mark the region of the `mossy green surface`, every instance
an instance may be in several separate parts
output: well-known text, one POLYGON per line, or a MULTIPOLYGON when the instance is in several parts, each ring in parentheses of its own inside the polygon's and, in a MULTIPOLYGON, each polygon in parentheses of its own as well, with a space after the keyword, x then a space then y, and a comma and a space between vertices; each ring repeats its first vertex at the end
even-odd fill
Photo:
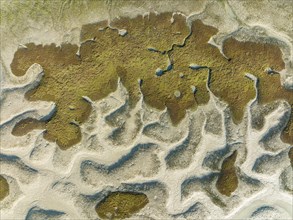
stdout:
POLYGON ((232 155, 228 157, 223 161, 220 174, 218 179, 216 183, 216 186, 219 192, 224 195, 229 196, 230 196, 232 192, 233 192, 237 189, 238 185, 238 180, 235 167, 234 164, 236 160, 237 155, 237 151, 234 151, 232 155))
POLYGON ((96 211, 99 217, 103 219, 124 219, 130 217, 135 213, 139 212, 142 208, 146 206, 149 201, 146 195, 142 193, 122 192, 114 192, 109 194, 106 198, 99 203, 98 203, 96 207, 96 211))
MULTIPOLYGON (((261 105, 273 102, 280 99, 285 100, 291 105, 291 116, 289 121, 281 136, 282 140, 293 145, 293 118, 292 114, 293 98, 293 92, 284 88, 280 82, 280 75, 276 73, 274 74, 266 74, 265 69, 269 67, 276 71, 284 69, 285 65, 282 59, 282 54, 280 50, 277 46, 265 43, 241 42, 231 38, 224 43, 224 52, 231 59, 230 63, 237 73, 244 75, 245 72, 251 73, 259 79, 258 88, 258 100, 261 105)), ((237 85, 237 90, 231 90, 234 94, 230 100, 226 100, 233 110, 238 107, 236 104, 232 104, 234 99, 237 104, 236 100, 240 100, 246 97, 244 104, 249 101, 249 97, 254 97, 255 93, 251 96, 247 91, 240 86, 244 84, 244 80, 233 76, 226 80, 233 85, 237 85)), ((224 92, 214 93, 221 97, 226 97, 224 92)), ((219 74, 219 77, 214 81, 217 82, 222 79, 222 74, 219 74)), ((215 87, 218 85, 215 82, 215 87)))
POLYGON ((1 175, 0 176, 0 201, 2 200, 9 195, 9 185, 6 179, 1 175))
MULTIPOLYGON (((30 65, 37 63, 41 64, 44 68, 45 74, 39 87, 34 90, 27 93, 26 97, 30 100, 37 100, 54 101, 57 106, 57 113, 46 125, 47 132, 45 136, 48 140, 56 141, 62 149, 66 149, 78 142, 81 136, 79 127, 71 123, 73 120, 82 123, 88 117, 91 108, 89 104, 82 99, 82 96, 87 96, 94 100, 102 99, 110 93, 116 90, 117 86, 118 77, 120 77, 122 82, 128 90, 130 95, 130 104, 138 102, 139 94, 138 78, 143 79, 144 83, 148 83, 157 85, 161 83, 159 79, 154 75, 157 68, 165 68, 168 60, 168 56, 159 53, 151 52, 147 49, 151 39, 142 29, 154 28, 153 25, 160 26, 160 22, 168 24, 170 27, 180 21, 180 29, 185 23, 185 18, 181 17, 171 25, 171 12, 167 15, 163 15, 157 16, 153 14, 150 17, 154 16, 159 21, 155 24, 146 18, 138 17, 133 20, 131 20, 139 30, 133 30, 133 33, 137 33, 139 36, 129 34, 124 37, 118 35, 117 31, 107 28, 101 32, 99 28, 105 27, 105 22, 101 22, 97 24, 92 24, 92 29, 87 25, 84 26, 81 33, 81 40, 86 42, 80 46, 80 56, 75 55, 78 49, 76 45, 66 44, 56 47, 54 44, 45 46, 30 44, 26 45, 28 48, 19 49, 15 54, 11 67, 13 73, 18 76, 23 75, 30 65), (141 19, 145 19, 144 26, 141 26, 141 19), (85 41, 93 38, 98 40, 94 41, 85 41), (70 110, 70 106, 76 106, 74 110, 70 110)), ((161 30, 157 29, 162 45, 166 44, 165 49, 169 49, 173 43, 173 39, 169 37, 174 30, 165 28, 161 30)), ((164 97, 167 91, 162 92, 158 89, 150 89, 152 95, 159 97, 159 101, 152 99, 156 103, 149 103, 160 109, 164 109, 164 97)), ((183 28, 187 35, 189 32, 188 27, 183 28)), ((154 42, 158 43, 158 39, 153 39, 154 42)), ((132 34, 132 28, 127 29, 132 34)), ((148 31, 149 35, 152 35, 152 31, 148 31)), ((182 42, 185 36, 181 36, 182 42)), ((165 88, 168 85, 165 81, 165 88)))
MULTIPOLYGON (((279 99, 284 99, 293 104, 293 93, 282 88, 278 74, 269 75, 264 72, 265 68, 270 67, 276 70, 282 70, 284 66, 280 49, 275 45, 246 42, 240 42, 232 38, 228 39, 224 45, 224 50, 230 61, 223 56, 217 48, 207 43, 211 36, 217 34, 217 29, 210 26, 205 25, 199 20, 194 21, 190 30, 187 26, 185 17, 181 15, 174 15, 174 22, 171 23, 172 13, 164 13, 157 15, 152 13, 148 16, 138 16, 134 18, 125 18, 115 19, 110 26, 127 30, 127 34, 123 37, 118 35, 118 31, 107 27, 107 21, 84 25, 81 31, 81 40, 82 44, 79 51, 80 56, 76 55, 78 49, 77 45, 63 44, 60 48, 53 44, 47 46, 28 44, 26 48, 19 49, 15 54, 11 67, 13 73, 18 76, 23 75, 30 65, 37 62, 43 66, 45 74, 39 87, 25 95, 30 100, 54 101, 57 106, 56 115, 46 123, 46 138, 57 142, 61 149, 66 149, 79 142, 81 135, 79 127, 71 122, 83 123, 90 113, 91 107, 81 96, 87 96, 94 100, 99 100, 116 90, 118 77, 129 92, 131 107, 137 102, 140 96, 140 90, 143 94, 145 102, 151 106, 160 109, 167 108, 174 126, 180 122, 185 115, 186 110, 208 102, 209 98, 209 93, 207 89, 208 69, 192 70, 188 66, 193 63, 211 68, 210 85, 211 91, 218 97, 227 102, 231 110, 234 121, 238 124, 242 119, 246 104, 255 96, 253 82, 245 77, 245 73, 249 72, 259 77, 259 101, 263 104, 279 99), (155 73, 157 68, 166 69, 170 61, 174 68, 158 78, 155 73), (191 86, 195 86, 198 90, 195 94, 191 91, 191 86), (174 95, 175 90, 179 90, 181 94, 179 98, 174 95), (172 47, 173 44, 182 44, 187 37, 185 45, 172 47), (139 89, 138 79, 142 79, 142 85, 139 89), (154 48, 161 52, 155 52, 147 49, 154 48), (179 77, 179 73, 183 73, 184 77, 179 77)), ((292 117, 282 135, 282 139, 287 142, 293 141, 292 117)))
POLYGON ((45 138, 52 141, 56 141, 59 146, 64 150, 80 141, 81 136, 79 127, 71 123, 74 121, 82 123, 89 115, 91 107, 87 102, 82 99, 82 95, 89 95, 84 90, 82 83, 85 79, 83 77, 84 71, 78 71, 81 61, 75 54, 78 48, 76 45, 65 44, 60 47, 57 47, 53 44, 45 46, 31 44, 27 44, 27 49, 22 49, 15 53, 14 61, 11 66, 12 70, 15 75, 23 75, 23 71, 27 69, 32 63, 38 63, 43 66, 45 74, 39 86, 35 90, 29 91, 26 95, 27 98, 32 101, 38 100, 53 101, 57 104, 57 112, 50 121, 46 122, 46 129, 45 138))
POLYGON ((37 120, 32 118, 26 118, 17 123, 14 127, 12 131, 12 134, 16 136, 20 136, 25 135, 31 131, 35 129, 45 129, 46 125, 46 123, 42 121, 37 120))

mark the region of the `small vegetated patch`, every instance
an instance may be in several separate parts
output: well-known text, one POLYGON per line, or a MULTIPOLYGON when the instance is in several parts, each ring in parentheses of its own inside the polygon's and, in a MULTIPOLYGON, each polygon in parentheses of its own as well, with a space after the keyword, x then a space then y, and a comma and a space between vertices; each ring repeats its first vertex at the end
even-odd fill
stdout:
POLYGON ((216 186, 219 192, 224 195, 229 196, 237 189, 238 185, 238 180, 235 167, 234 164, 236 160, 237 155, 237 151, 234 151, 232 155, 228 157, 223 161, 220 174, 218 179, 216 183, 216 186))
POLYGON ((14 127, 12 131, 12 134, 16 136, 20 136, 25 135, 31 131, 35 129, 45 129, 46 123, 47 122, 37 120, 37 119, 30 118, 26 118, 17 123, 14 127))
POLYGON ((9 185, 6 179, 1 175, 0 176, 0 201, 2 200, 9 195, 9 185))
POLYGON ((126 192, 112 192, 103 200, 99 203, 98 203, 96 207, 96 211, 99 217, 103 219, 124 219, 129 217, 135 213, 139 212, 142 208, 146 206, 149 201, 146 195, 142 193, 126 192))

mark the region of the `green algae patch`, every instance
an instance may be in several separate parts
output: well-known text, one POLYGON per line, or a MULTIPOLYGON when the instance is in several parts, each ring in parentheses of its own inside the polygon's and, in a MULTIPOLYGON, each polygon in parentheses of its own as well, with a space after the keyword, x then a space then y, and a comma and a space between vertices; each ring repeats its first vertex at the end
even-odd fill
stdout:
MULTIPOLYGON (((267 103, 267 95, 274 96, 267 91, 263 92, 263 85, 267 84, 267 79, 271 77, 265 71, 266 68, 270 67, 276 70, 282 70, 284 67, 284 63, 282 59, 282 55, 280 50, 277 46, 263 43, 245 42, 240 42, 232 38, 225 41, 223 49, 226 56, 230 58, 230 59, 226 66, 223 66, 217 73, 213 74, 213 82, 211 85, 211 89, 217 97, 219 97, 228 103, 234 116, 234 121, 238 122, 241 121, 246 104, 256 96, 251 80, 245 78, 245 73, 250 73, 256 76, 259 80, 258 88, 259 94, 259 100, 261 104, 267 103)), ((269 87, 270 88, 281 86, 279 77, 277 80, 272 82, 269 87)), ((278 99, 277 96, 275 99, 271 99, 271 101, 278 99)))
POLYGON ((124 219, 129 217, 135 213, 139 212, 141 209, 147 205, 149 201, 146 195, 142 193, 124 192, 114 192, 112 193, 111 193, 103 200, 96 206, 96 211, 99 217, 103 219, 124 219))
MULTIPOLYGON (((86 121, 91 111, 91 105, 81 97, 86 95, 93 100, 100 100, 116 90, 118 77, 129 92, 129 104, 134 107, 142 93, 145 101, 148 105, 161 110, 166 108, 174 125, 178 124, 184 117, 187 109, 195 108, 199 105, 206 104, 209 100, 208 84, 214 94, 229 105, 235 123, 240 123, 243 117, 245 107, 250 100, 255 97, 253 82, 245 77, 245 73, 249 72, 259 78, 259 100, 261 104, 272 102, 278 99, 286 99, 292 106, 293 100, 293 94, 281 86, 279 74, 269 75, 263 71, 268 67, 278 70, 285 68, 281 52, 278 47, 273 45, 248 42, 240 42, 232 38, 228 39, 224 44, 224 52, 231 59, 226 59, 215 46, 208 44, 209 39, 216 34, 218 30, 197 20, 193 22, 190 29, 187 25, 185 17, 179 14, 165 13, 157 15, 151 12, 149 15, 132 18, 121 17, 112 21, 110 25, 105 21, 84 25, 80 33, 81 47, 67 43, 60 46, 27 44, 25 48, 21 48, 15 53, 11 68, 13 73, 18 76, 24 75, 27 69, 34 63, 39 63, 44 69, 44 76, 39 86, 26 94, 27 99, 32 101, 39 100, 56 102, 57 112, 46 124, 45 138, 57 142, 61 149, 67 149, 81 140, 81 134, 79 125, 86 121), (191 63, 206 67, 195 71, 190 68, 191 63), (166 71, 161 76, 155 75, 158 68, 166 71), (118 29, 125 29, 128 34, 120 36, 118 29)), ((292 117, 282 134, 282 140, 292 143, 292 132, 293 126, 292 117)))
POLYGON ((152 48, 161 52, 165 52, 171 49, 173 44, 177 44, 181 45, 184 41, 184 38, 189 35, 190 31, 186 23, 186 19, 183 15, 176 14, 172 16, 172 13, 166 12, 168 13, 162 13, 158 15, 154 13, 144 16, 140 15, 133 19, 130 19, 126 17, 115 19, 111 22, 111 26, 120 29, 126 29, 129 33, 131 38, 136 39, 143 39, 142 43, 145 49, 152 48), (173 22, 170 21, 173 17, 173 22))
MULTIPOLYGON (((52 141, 56 141, 61 149, 66 149, 79 142, 81 135, 79 126, 72 122, 84 123, 91 111, 91 105, 82 99, 82 96, 87 96, 93 100, 100 100, 116 90, 117 86, 118 76, 129 92, 131 106, 139 100, 140 94, 139 85, 137 80, 142 79, 144 83, 151 85, 148 89, 153 94, 159 94, 159 101, 150 102, 149 104, 160 109, 164 109, 166 97, 174 92, 172 88, 160 91, 159 86, 163 83, 154 75, 157 68, 165 68, 168 62, 168 56, 160 53, 148 51, 150 38, 155 42, 152 31, 141 32, 157 26, 156 36, 161 38, 161 42, 166 42, 164 39, 170 38, 167 26, 171 26, 175 25, 185 31, 180 35, 183 42, 184 38, 183 34, 189 32, 184 19, 181 19, 179 27, 176 17, 172 25, 171 21, 172 13, 157 16, 153 14, 145 18, 139 17, 132 19, 124 18, 123 20, 133 23, 133 28, 129 27, 127 35, 123 37, 119 35, 117 30, 109 28, 105 28, 105 22, 101 22, 94 24, 85 25, 82 29, 81 34, 81 39, 83 42, 79 49, 76 45, 64 44, 58 47, 54 44, 42 46, 42 45, 27 44, 25 48, 21 48, 15 53, 11 68, 13 73, 18 76, 24 75, 27 69, 34 63, 39 63, 44 69, 44 76, 39 86, 26 94, 27 99, 33 101, 37 100, 52 101, 56 103, 57 108, 57 112, 46 124, 46 131, 45 138, 52 141), (159 22, 148 22, 154 18, 159 22), (160 18, 169 17, 169 20, 160 18), (141 23, 141 18, 146 21, 141 23), (134 35, 139 32, 139 36, 134 35), (185 24, 182 28, 181 24, 185 24)), ((171 48, 173 41, 169 40, 169 44, 165 49, 171 48)), ((177 40, 179 34, 170 34, 177 40)), ((168 88, 168 82, 164 80, 164 86, 168 88)))
POLYGON ((191 30, 192 34, 187 38, 184 47, 174 47, 172 51, 170 51, 170 56, 174 63, 174 69, 168 74, 170 85, 171 87, 178 90, 183 94, 181 99, 176 99, 173 98, 165 104, 170 107, 170 113, 176 116, 171 117, 177 124, 185 115, 186 109, 193 107, 195 108, 199 105, 206 104, 209 100, 210 96, 207 87, 209 75, 209 71, 206 67, 198 70, 191 70, 190 65, 195 64, 212 68, 217 62, 228 62, 220 53, 218 49, 212 46, 207 43, 211 36, 215 35, 218 30, 210 26, 204 25, 201 21, 197 20, 192 23, 191 30), (191 86, 196 87, 196 93, 192 92, 191 86), (184 77, 179 79, 178 74, 183 73, 184 77), (178 86, 173 83, 180 81, 178 86))
POLYGON ((6 179, 1 175, 0 176, 0 201, 1 201, 6 197, 9 195, 9 185, 6 179))
POLYGON ((44 135, 45 138, 51 141, 56 141, 61 149, 65 149, 79 142, 81 138, 80 128, 72 122, 76 122, 80 123, 84 122, 89 115, 92 107, 81 97, 88 94, 81 83, 90 75, 85 75, 80 66, 81 61, 76 54, 78 48, 76 45, 64 44, 58 47, 54 44, 42 46, 42 45, 27 44, 25 48, 19 49, 15 54, 11 67, 14 74, 18 76, 24 75, 26 70, 34 63, 39 63, 44 69, 45 74, 41 81, 40 85, 35 89, 30 91, 26 94, 26 98, 31 101, 39 100, 50 101, 55 101, 57 108, 57 113, 46 124, 46 131, 44 135))
POLYGON ((27 118, 22 120, 15 125, 12 131, 12 134, 16 136, 20 136, 25 135, 31 131, 35 129, 45 129, 46 123, 42 121, 40 121, 36 119, 31 118, 27 118))
MULTIPOLYGON (((185 77, 181 80, 186 84, 192 84, 196 86, 197 92, 195 95, 196 105, 208 103, 209 97, 206 87, 207 80, 197 80, 196 78, 201 72, 198 70, 188 73, 188 66, 193 63, 201 66, 205 66, 211 69, 210 79, 208 83, 211 90, 216 96, 227 103, 231 111, 233 121, 237 124, 241 122, 244 114, 245 108, 248 102, 253 99, 256 95, 253 82, 244 75, 249 72, 258 78, 258 101, 260 105, 269 104, 281 99, 286 100, 291 106, 291 112, 293 103, 293 92, 284 88, 281 84, 279 74, 276 72, 286 68, 282 56, 281 50, 275 45, 267 43, 241 42, 233 38, 229 38, 224 42, 223 49, 225 56, 229 57, 226 59, 216 47, 207 43, 210 38, 217 33, 217 29, 210 26, 204 25, 201 21, 197 20, 192 23, 191 30, 193 34, 187 39, 184 47, 176 47, 169 53, 174 63, 174 72, 182 72, 192 76, 193 82, 191 83, 185 81, 185 77), (269 74, 265 71, 268 67, 274 70, 274 74, 269 74)), ((293 145, 293 117, 291 113, 290 120, 281 135, 282 140, 293 145)), ((189 108, 188 101, 180 105, 179 110, 189 108)), ((193 99, 190 96, 188 100, 193 99)), ((260 122, 260 127, 262 126, 262 122, 260 122)))
POLYGON ((232 192, 233 192, 237 189, 238 185, 238 180, 235 167, 234 164, 236 160, 237 155, 237 151, 234 151, 232 155, 228 157, 223 161, 220 174, 218 179, 216 183, 216 186, 219 192, 224 195, 229 196, 230 196, 232 192))
MULTIPOLYGON (((246 103, 256 95, 251 93, 254 90, 247 89, 247 86, 244 81, 243 75, 246 73, 251 73, 258 78, 258 101, 260 105, 271 104, 277 100, 286 100, 291 106, 291 111, 292 113, 293 101, 293 92, 284 88, 281 84, 280 79, 280 75, 276 72, 285 68, 285 66, 280 49, 275 45, 264 43, 244 42, 240 42, 232 38, 231 38, 224 43, 224 53, 231 59, 229 62, 231 68, 241 76, 242 74, 242 79, 235 74, 231 77, 228 77, 229 74, 221 73, 219 75, 215 80, 212 88, 213 92, 215 89, 215 95, 224 99, 228 103, 232 110, 237 113, 239 108, 244 110, 246 103), (216 89, 219 85, 219 81, 223 80, 234 86, 229 87, 231 95, 228 95, 220 89, 216 89), (275 71, 273 74, 268 74, 266 70, 268 67, 275 71)), ((293 144, 293 118, 291 112, 291 116, 281 135, 281 139, 285 142, 293 144)))

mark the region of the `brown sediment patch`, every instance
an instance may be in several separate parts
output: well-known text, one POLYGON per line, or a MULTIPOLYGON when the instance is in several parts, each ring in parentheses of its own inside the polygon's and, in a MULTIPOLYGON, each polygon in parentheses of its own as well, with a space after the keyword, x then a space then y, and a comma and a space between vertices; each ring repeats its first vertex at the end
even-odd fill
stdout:
POLYGON ((9 185, 6 179, 1 175, 0 176, 0 201, 1 201, 6 197, 9 195, 9 185))
POLYGON ((44 121, 40 121, 36 119, 30 118, 26 118, 17 123, 14 127, 12 131, 12 134, 16 136, 20 136, 25 135, 31 131, 35 129, 45 129, 46 123, 44 121))
POLYGON ((228 157, 223 161, 220 174, 218 179, 216 183, 216 186, 219 192, 224 195, 229 196, 230 196, 232 192, 233 192, 237 189, 238 185, 238 180, 235 167, 234 164, 236 160, 237 155, 237 151, 234 151, 232 155, 228 157))
MULTIPOLYGON (((76 53, 79 47, 69 44, 64 44, 59 47, 53 44, 44 46, 28 44, 26 49, 20 49, 16 52, 11 66, 12 72, 16 75, 23 75, 30 65, 37 63, 43 66, 45 74, 39 87, 27 93, 26 97, 30 100, 36 100, 55 101, 57 108, 56 114, 46 125, 46 138, 57 142, 62 149, 66 149, 79 141, 81 136, 79 127, 71 122, 84 123, 91 110, 91 106, 80 97, 87 96, 94 100, 99 100, 116 90, 118 77, 129 92, 131 106, 137 102, 140 96, 140 89, 144 96, 145 102, 151 106, 160 109, 167 108, 174 126, 185 117, 186 109, 195 108, 199 105, 207 103, 209 99, 209 93, 206 87, 208 74, 208 69, 192 70, 188 66, 193 63, 210 67, 212 71, 210 84, 212 90, 216 95, 229 104, 235 122, 240 122, 247 102, 256 95, 251 81, 244 77, 245 72, 250 72, 260 78, 260 103, 266 103, 281 98, 293 103, 291 99, 292 93, 282 88, 278 75, 268 75, 263 72, 266 67, 271 67, 277 70, 283 69, 284 65, 279 48, 273 45, 248 42, 239 42, 232 38, 226 41, 224 47, 225 53, 231 58, 230 62, 224 58, 217 48, 207 43, 211 36, 217 34, 217 29, 210 26, 204 25, 199 19, 193 22, 191 35, 184 16, 180 15, 174 15, 174 22, 171 23, 172 13, 164 13, 157 15, 152 13, 148 16, 138 16, 134 18, 121 18, 113 21, 110 26, 128 30, 127 36, 119 36, 117 30, 107 27, 107 22, 103 21, 95 24, 88 24, 83 26, 81 32, 81 45, 78 57, 76 53), (173 68, 160 77, 155 75, 157 67, 165 70, 171 60, 173 64, 173 68), (180 98, 173 95, 176 90, 180 91, 180 98), (171 46, 175 44, 182 44, 186 38, 185 46, 171 46), (195 86, 197 91, 195 95, 192 91, 191 86, 195 86), (149 51, 150 47, 161 52, 149 51), (142 80, 141 89, 139 86, 138 79, 142 80), (179 77, 179 73, 183 73, 184 77, 179 77)), ((292 119, 284 132, 286 140, 292 138, 292 119)))
POLYGON ((99 203, 98 203, 96 207, 96 211, 99 217, 103 219, 124 219, 129 217, 135 213, 139 212, 149 201, 146 195, 142 193, 124 192, 114 192, 109 194, 106 198, 99 203))

